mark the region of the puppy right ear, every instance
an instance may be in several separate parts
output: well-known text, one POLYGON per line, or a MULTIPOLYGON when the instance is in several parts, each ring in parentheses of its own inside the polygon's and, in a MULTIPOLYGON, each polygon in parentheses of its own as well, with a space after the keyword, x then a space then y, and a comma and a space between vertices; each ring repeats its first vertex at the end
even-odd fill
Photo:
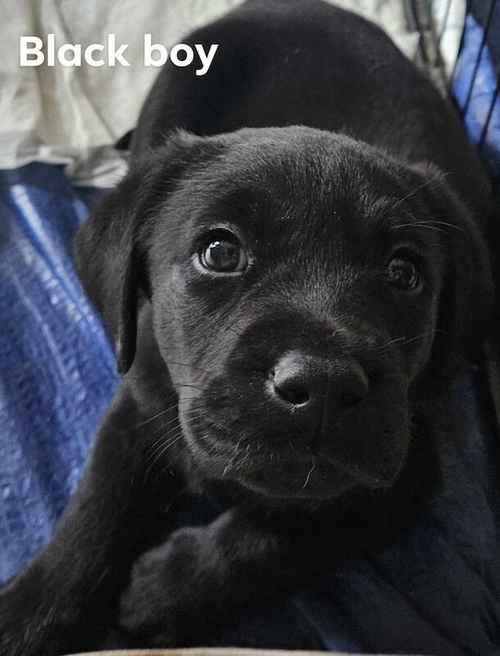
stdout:
MULTIPOLYGON (((102 316, 116 348, 118 370, 122 375, 127 373, 133 362, 136 350, 138 315, 141 306, 150 296, 147 243, 159 214, 157 210, 191 167, 203 165, 212 149, 208 145, 216 140, 198 137, 183 131, 177 131, 168 137, 164 145, 151 151, 134 163, 127 175, 113 191, 98 205, 86 223, 80 228, 75 241, 77 269, 86 291, 102 316)), ((169 220, 162 215, 162 220, 169 220)))
POLYGON ((96 208, 86 223, 80 229, 75 239, 77 269, 85 289, 103 319, 116 348, 118 371, 124 375, 133 363, 137 333, 137 314, 140 301, 139 297, 144 295, 144 283, 136 252, 139 234, 141 207, 144 201, 143 192, 150 187, 152 181, 144 181, 139 171, 127 176, 96 208))

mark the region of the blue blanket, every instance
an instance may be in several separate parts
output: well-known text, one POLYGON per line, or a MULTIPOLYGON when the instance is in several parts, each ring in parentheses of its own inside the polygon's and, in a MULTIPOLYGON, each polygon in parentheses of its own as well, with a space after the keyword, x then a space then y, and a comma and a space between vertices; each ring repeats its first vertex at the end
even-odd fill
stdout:
MULTIPOLYGON (((89 304, 76 277, 71 252, 72 237, 99 194, 94 190, 74 190, 60 167, 34 164, 13 171, 0 173, 0 584, 19 571, 50 538, 56 521, 80 477, 93 435, 118 383, 114 357, 100 321, 89 304)), ((457 414, 462 417, 462 432, 441 456, 445 473, 445 487, 424 516, 377 560, 352 562, 340 572, 326 572, 322 585, 299 593, 271 606, 250 611, 220 635, 219 644, 245 643, 260 646, 294 646, 372 652, 377 651, 446 654, 500 654, 500 514, 497 446, 488 419, 480 372, 472 371, 454 389, 457 414)), ((486 47, 481 60, 481 75, 468 102, 465 120, 473 141, 479 143, 492 173, 500 176, 500 103, 495 104, 486 133, 483 129, 486 101, 495 97, 495 61, 486 47)), ((457 71, 455 91, 459 104, 465 104, 482 33, 481 23, 470 15, 461 63, 457 71)))
POLYGON ((87 215, 89 194, 77 194, 66 179, 62 168, 41 164, 32 164, 13 171, 0 172, 0 529, 0 581, 5 581, 23 566, 51 536, 56 521, 78 481, 92 436, 117 384, 115 360, 100 323, 85 296, 74 271, 72 256, 72 239, 77 228, 87 215))

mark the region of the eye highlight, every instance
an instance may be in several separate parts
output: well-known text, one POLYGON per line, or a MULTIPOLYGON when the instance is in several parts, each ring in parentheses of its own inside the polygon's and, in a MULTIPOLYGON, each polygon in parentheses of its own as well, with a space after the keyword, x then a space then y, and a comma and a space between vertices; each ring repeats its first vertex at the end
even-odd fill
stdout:
POLYGON ((197 257, 199 264, 204 270, 220 274, 227 274, 243 272, 248 267, 248 256, 239 239, 234 233, 226 229, 218 229, 209 232, 203 241, 198 251, 197 257))
POLYGON ((422 287, 423 281, 420 272, 416 263, 412 257, 405 254, 397 254, 389 260, 386 269, 386 276, 388 283, 402 291, 413 291, 418 290, 422 287))

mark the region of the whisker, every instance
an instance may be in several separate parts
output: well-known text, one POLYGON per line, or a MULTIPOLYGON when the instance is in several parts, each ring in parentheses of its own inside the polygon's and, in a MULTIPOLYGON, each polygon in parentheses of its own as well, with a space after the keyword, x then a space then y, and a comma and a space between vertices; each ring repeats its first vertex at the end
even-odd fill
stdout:
POLYGON ((223 478, 226 474, 228 470, 229 471, 233 466, 237 456, 238 456, 241 444, 244 439, 244 437, 240 437, 233 447, 233 452, 230 458, 223 471, 223 478))
MULTIPOLYGON (((168 437, 171 439, 179 433, 182 438, 183 432, 179 417, 176 416, 164 425, 161 432, 150 446, 149 449, 149 453, 147 458, 147 462, 153 461, 162 450, 165 444, 165 438, 168 437), (173 436, 169 434, 173 432, 173 436)), ((203 418, 201 414, 193 414, 190 419, 190 424, 195 427, 199 421, 203 418)))
POLYGON ((181 383, 177 384, 178 387, 182 387, 195 389, 202 392, 203 391, 203 387, 201 387, 195 384, 191 383, 181 383))
POLYGON ((158 452, 154 460, 152 460, 150 465, 147 470, 146 475, 149 475, 153 469, 164 457, 168 450, 183 438, 183 435, 181 434, 164 446, 164 449, 158 452))
POLYGON ((177 402, 168 407, 156 413, 150 417, 143 421, 131 427, 131 431, 142 427, 152 422, 177 408, 177 402))
POLYGON ((454 230, 461 233, 466 233, 465 229, 460 226, 445 221, 433 220, 429 220, 423 221, 417 220, 415 221, 391 226, 390 230, 395 230, 407 228, 418 228, 427 229, 445 234, 447 234, 448 230, 454 230))
MULTIPOLYGON (((165 439, 168 435, 166 433, 162 433, 155 441, 151 448, 147 459, 147 463, 155 459, 156 455, 160 452, 163 447, 165 443, 165 439)), ((174 434, 176 437, 180 429, 180 425, 174 434)))
POLYGON ((412 337, 402 336, 394 338, 389 340, 383 344, 377 347, 377 350, 383 350, 396 343, 408 344, 431 335, 440 333, 445 334, 447 333, 441 329, 436 328, 422 333, 418 335, 412 337))
POLYGON ((316 458, 313 454, 312 459, 312 463, 311 467, 308 472, 304 483, 302 487, 302 489, 306 489, 307 485, 308 485, 313 472, 316 468, 316 458))
POLYGON ((184 363, 178 361, 172 360, 168 359, 170 360, 164 360, 164 362, 168 365, 172 364, 173 365, 186 367, 202 371, 205 373, 210 373, 209 370, 194 364, 184 363))
POLYGON ((243 455, 234 468, 237 470, 241 470, 249 458, 251 449, 251 444, 248 443, 245 448, 245 451, 243 455))
POLYGON ((414 188, 404 196, 396 201, 391 205, 390 209, 393 210, 398 207, 406 201, 413 197, 420 191, 425 188, 435 184, 439 184, 443 176, 450 175, 445 172, 440 172, 439 174, 429 178, 414 188))

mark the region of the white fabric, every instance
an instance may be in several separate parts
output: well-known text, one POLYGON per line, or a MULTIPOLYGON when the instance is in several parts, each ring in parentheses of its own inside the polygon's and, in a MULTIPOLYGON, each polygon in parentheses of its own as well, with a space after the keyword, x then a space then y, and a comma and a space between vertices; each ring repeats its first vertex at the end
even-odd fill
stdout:
MULTIPOLYGON (((141 105, 159 69, 142 65, 144 33, 151 32, 153 40, 169 47, 181 41, 187 32, 212 20, 239 4, 242 0, 38 0, 0 0, 0 14, 3 20, 0 29, 0 168, 16 167, 34 160, 67 164, 69 174, 77 184, 109 185, 122 175, 126 166, 122 156, 113 149, 112 144, 135 124, 141 105), (104 43, 108 33, 114 33, 118 43, 128 43, 126 55, 131 67, 92 67, 84 64, 80 67, 49 66, 19 67, 19 39, 21 35, 37 35, 45 39, 48 33, 55 33, 58 46, 64 43, 80 43, 84 47, 92 43, 104 43)), ((419 35, 408 32, 403 2, 399 0, 339 0, 335 3, 359 12, 381 24, 409 57, 414 56, 419 35)), ((451 71, 458 46, 456 33, 447 30, 442 40, 449 53, 447 69, 451 71)), ((456 27, 463 23, 464 0, 451 0, 456 27)), ((437 14, 444 15, 447 0, 435 0, 433 6, 437 14)))

